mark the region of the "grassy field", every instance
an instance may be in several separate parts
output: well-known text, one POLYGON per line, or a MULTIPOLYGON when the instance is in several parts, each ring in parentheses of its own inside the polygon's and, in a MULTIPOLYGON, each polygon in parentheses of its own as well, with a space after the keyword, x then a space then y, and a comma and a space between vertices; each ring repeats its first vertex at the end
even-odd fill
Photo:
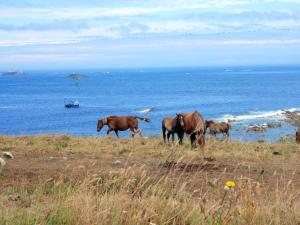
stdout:
POLYGON ((209 140, 204 150, 192 149, 187 141, 182 146, 164 145, 160 138, 119 139, 113 138, 72 137, 62 136, 10 137, 0 137, 0 151, 11 151, 14 156, 0 172, 0 224, 71 224, 130 225, 155 224, 159 225, 202 224, 252 224, 291 225, 300 224, 300 147, 293 143, 279 143, 275 144, 259 143, 244 143, 209 140), (235 187, 225 187, 227 181, 234 181, 235 187))

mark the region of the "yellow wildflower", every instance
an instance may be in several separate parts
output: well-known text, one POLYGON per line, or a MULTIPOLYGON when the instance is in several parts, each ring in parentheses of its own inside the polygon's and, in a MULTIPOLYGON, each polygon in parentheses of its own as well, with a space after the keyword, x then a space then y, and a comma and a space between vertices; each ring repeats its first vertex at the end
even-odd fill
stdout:
POLYGON ((231 181, 227 181, 226 184, 226 185, 229 189, 235 186, 236 185, 235 182, 231 181))

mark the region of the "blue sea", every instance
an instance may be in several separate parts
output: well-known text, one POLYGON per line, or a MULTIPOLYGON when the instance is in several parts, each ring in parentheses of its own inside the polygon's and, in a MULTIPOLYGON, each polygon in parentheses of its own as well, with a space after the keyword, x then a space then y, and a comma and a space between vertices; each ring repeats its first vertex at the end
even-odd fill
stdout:
MULTIPOLYGON (((249 124, 265 123, 269 121, 279 121, 284 118, 283 110, 290 110, 294 111, 300 109, 300 66, 236 66, 234 67, 188 68, 124 69, 74 70, 25 71, 27 75, 15 76, 0 75, 0 135, 7 135, 67 134, 85 136, 102 136, 106 134, 106 127, 100 133, 96 133, 96 124, 98 119, 111 115, 132 115, 145 116, 151 118, 151 123, 139 122, 145 136, 161 135, 161 119, 166 116, 173 116, 177 113, 197 110, 206 119, 215 119, 219 121, 236 120, 232 124, 231 139, 244 141, 257 140, 276 141, 282 136, 294 133, 296 128, 287 124, 277 129, 270 129, 264 133, 250 133, 246 131, 249 124), (78 100, 81 108, 75 109, 64 109, 64 101, 78 100), (67 77, 72 71, 86 76, 86 78, 75 81, 67 77), (154 108, 148 115, 144 115, 143 110, 154 108)), ((129 136, 129 132, 125 131, 121 133, 123 137, 129 136)))

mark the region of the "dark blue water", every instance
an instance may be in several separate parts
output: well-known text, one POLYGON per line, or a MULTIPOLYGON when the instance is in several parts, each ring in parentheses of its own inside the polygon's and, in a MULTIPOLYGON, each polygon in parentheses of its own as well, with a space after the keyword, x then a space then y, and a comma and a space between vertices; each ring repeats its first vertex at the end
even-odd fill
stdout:
MULTIPOLYGON (((79 81, 79 85, 67 77, 72 71, 28 71, 26 76, 0 76, 0 134, 9 135, 59 134, 63 133, 77 135, 96 135, 96 123, 98 119, 110 115, 144 115, 140 111, 151 107, 155 107, 154 111, 146 116, 152 119, 151 123, 140 122, 144 135, 160 135, 161 120, 165 116, 173 116, 179 112, 187 112, 197 110, 207 119, 222 119, 235 116, 241 116, 241 121, 232 125, 237 129, 250 123, 263 122, 263 120, 278 120, 282 118, 278 110, 294 108, 300 108, 300 66, 261 67, 235 67, 160 69, 129 69, 107 70, 78 70, 74 71, 89 77, 79 81), (64 98, 69 99, 78 99, 80 103, 80 109, 64 109, 64 98), (266 118, 259 118, 260 116, 267 114, 266 118)), ((278 135, 285 135, 294 132, 294 127, 284 126, 280 129, 261 134, 250 134, 245 131, 232 131, 232 138, 240 140, 262 139, 271 140, 278 139, 278 135)), ((123 132, 123 136, 127 136, 130 132, 123 132)), ((104 135, 105 129, 99 134, 104 135)))

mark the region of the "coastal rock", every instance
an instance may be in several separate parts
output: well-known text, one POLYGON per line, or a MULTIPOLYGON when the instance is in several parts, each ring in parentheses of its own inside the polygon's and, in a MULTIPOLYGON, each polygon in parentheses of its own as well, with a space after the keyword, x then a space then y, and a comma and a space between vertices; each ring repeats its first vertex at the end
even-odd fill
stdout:
POLYGON ((7 151, 5 152, 3 152, 3 156, 8 159, 13 159, 14 157, 12 153, 7 151))
POLYGON ((293 112, 289 111, 285 111, 284 114, 286 118, 284 121, 291 124, 298 126, 300 125, 300 118, 299 111, 295 111, 293 112))
POLYGON ((231 123, 232 122, 239 122, 242 120, 237 117, 235 115, 234 117, 226 120, 225 122, 231 123))
POLYGON ((1 158, 0 159, 0 168, 5 166, 6 164, 5 160, 1 158))
POLYGON ((247 132, 266 132, 267 130, 267 128, 265 126, 261 125, 252 125, 248 126, 247 132))
POLYGON ((269 122, 268 124, 267 122, 267 127, 270 128, 278 128, 282 126, 281 123, 269 122))

